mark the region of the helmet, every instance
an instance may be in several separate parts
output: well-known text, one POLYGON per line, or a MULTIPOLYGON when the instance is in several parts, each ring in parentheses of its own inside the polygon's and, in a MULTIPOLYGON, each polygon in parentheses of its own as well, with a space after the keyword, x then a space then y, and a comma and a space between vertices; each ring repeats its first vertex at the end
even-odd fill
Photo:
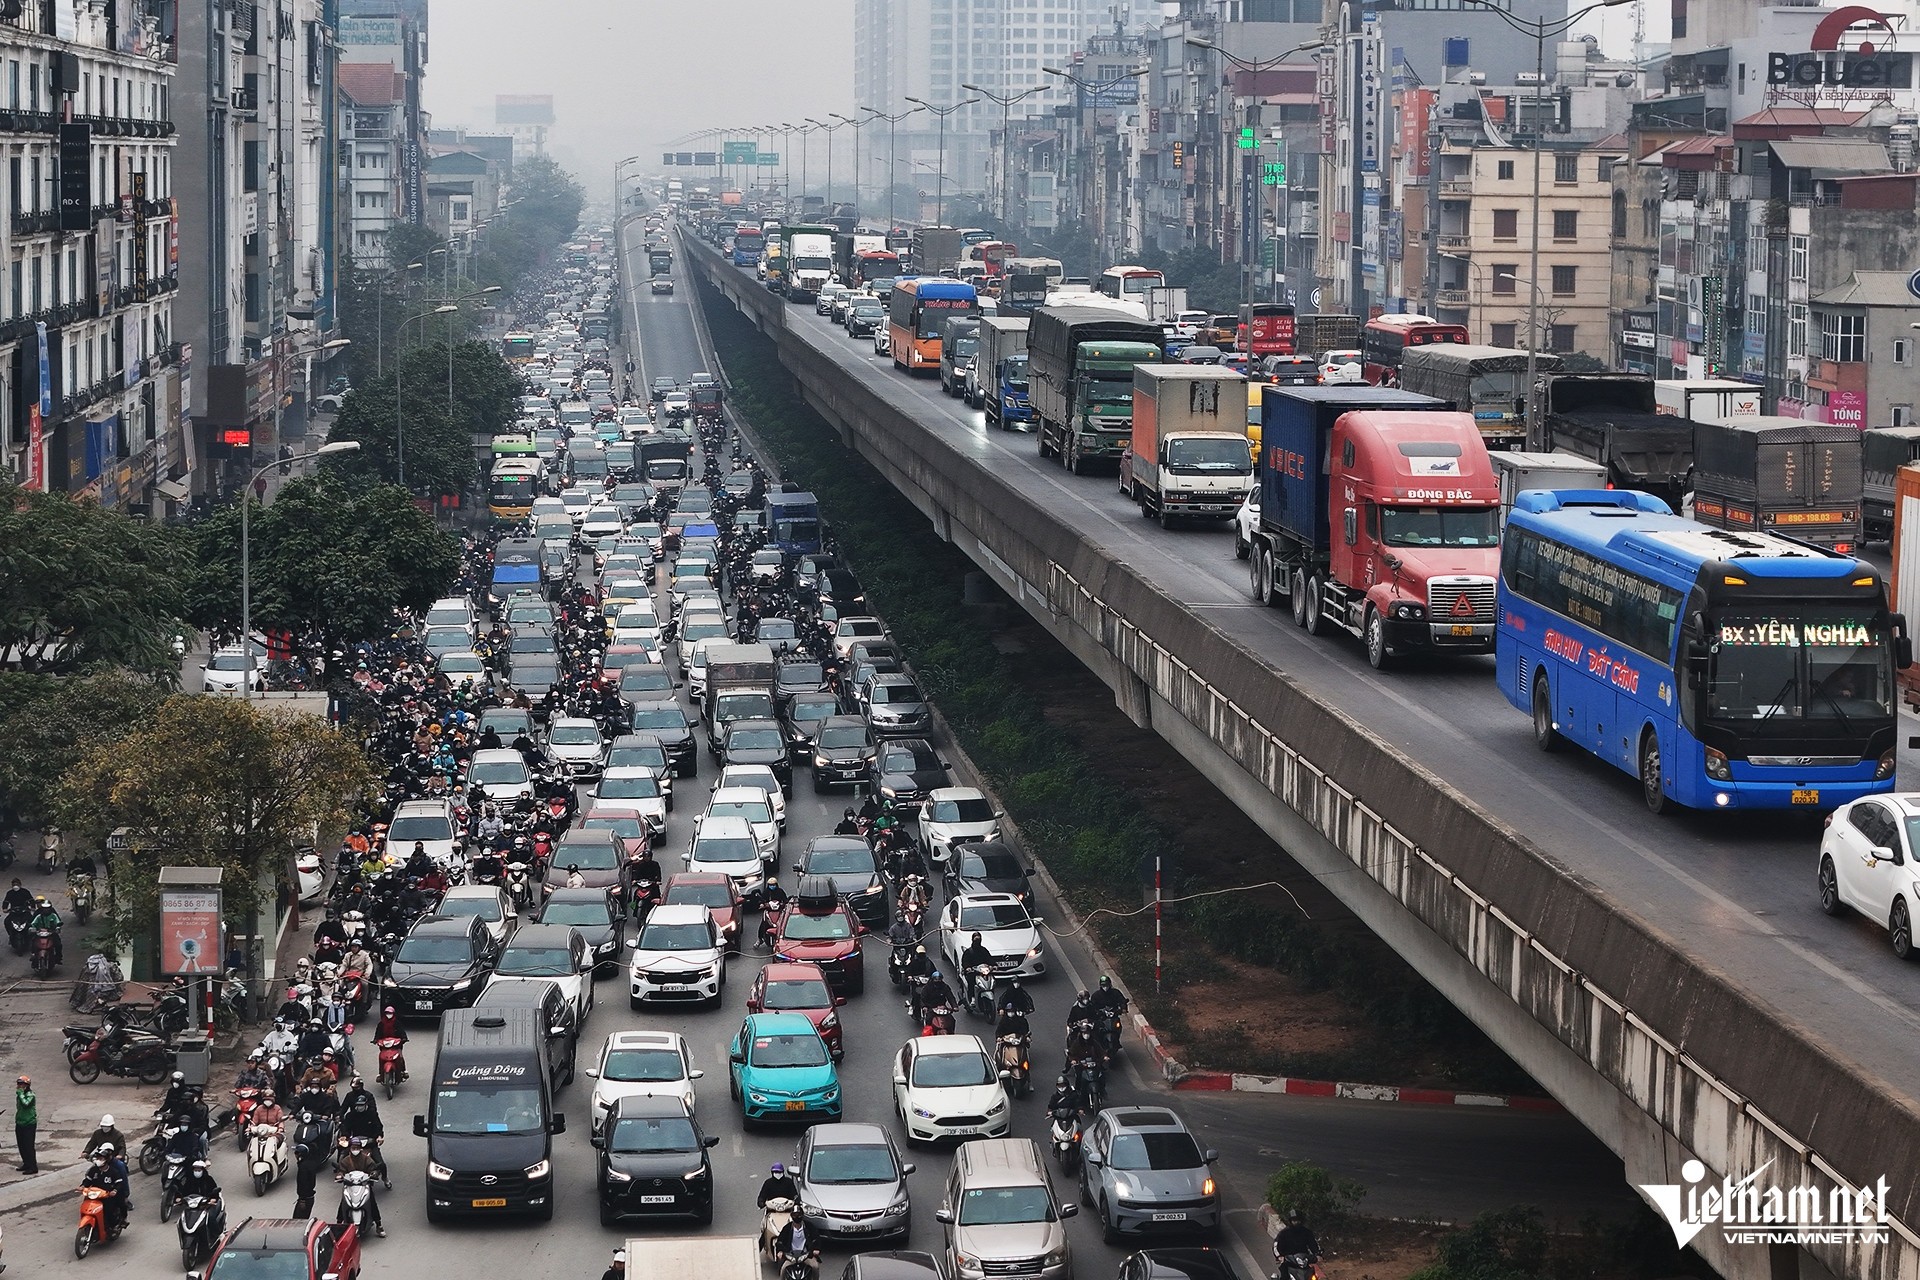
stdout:
POLYGON ((1084 1003, 1090 1000, 1091 996, 1088 991, 1082 990, 1077 994, 1076 1003, 1084 1003))
POLYGON ((930 976, 931 980, 939 980, 941 976, 940 972, 936 969, 931 972, 930 976))
POLYGON ((926 954, 926 948, 924 944, 916 945, 915 952, 917 954, 922 955, 926 954))
POLYGON ((1014 989, 1019 989, 1021 984, 1021 979, 1016 975, 1010 979, 1010 987, 1014 989))
POLYGON ((1056 1083, 1057 1087, 1066 1088, 1069 1084, 1068 1075, 1062 1074, 1057 1077, 1056 1083))
POLYGON ((275 1095, 272 1089, 268 1089, 263 1091, 261 1098, 262 1104, 272 1104, 275 1100, 275 1095))
POLYGON ((321 1056, 323 1059, 330 1060, 334 1058, 335 1054, 331 1048, 323 1049, 321 1056))
POLYGON ((109 1114, 105 1114, 100 1118, 99 1127, 103 1129, 109 1129, 113 1128, 115 1124, 114 1117, 109 1114))
POLYGON ((203 1158, 192 1162, 192 1169, 196 1172, 204 1173, 208 1167, 207 1161, 203 1158))
POLYGON ((1112 979, 1108 976, 1102 975, 1099 980, 1098 986, 1104 991, 1112 989, 1112 979))
POLYGON ((785 1174, 785 1165, 781 1162, 774 1162, 771 1167, 771 1174, 775 1176, 781 1176, 785 1174))
POLYGON ((174 1084, 183 1084, 185 1080, 184 1072, 177 1070, 172 1073, 171 1079, 174 1084))
POLYGON ((975 931, 972 935, 971 942, 980 943, 983 941, 981 932, 975 931))
POLYGON ((93 1153, 96 1159, 109 1159, 118 1153, 114 1144, 110 1142, 102 1142, 93 1153))
POLYGON ((396 1015, 396 1008, 391 1005, 385 1006, 383 1011, 385 1015, 392 1016, 396 1015))

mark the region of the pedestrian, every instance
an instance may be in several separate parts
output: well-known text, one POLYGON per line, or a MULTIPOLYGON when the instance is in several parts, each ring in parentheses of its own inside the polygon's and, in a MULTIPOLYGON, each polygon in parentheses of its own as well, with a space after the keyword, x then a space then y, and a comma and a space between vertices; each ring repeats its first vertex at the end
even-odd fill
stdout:
POLYGON ((603 1274, 602 1280, 625 1280, 626 1250, 617 1248, 612 1255, 612 1260, 610 1265, 603 1274))
POLYGON ((32 1089, 30 1076, 23 1074, 17 1078, 15 1104, 15 1127, 16 1141, 20 1157, 19 1171, 28 1175, 38 1174, 35 1147, 37 1127, 37 1096, 32 1089))

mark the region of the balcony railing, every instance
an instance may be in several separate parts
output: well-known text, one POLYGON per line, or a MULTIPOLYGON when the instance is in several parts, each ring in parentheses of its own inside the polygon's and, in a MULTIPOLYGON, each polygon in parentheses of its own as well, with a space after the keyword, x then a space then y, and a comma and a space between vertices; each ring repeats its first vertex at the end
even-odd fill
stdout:
POLYGON ((60 121, 57 115, 51 112, 42 112, 14 109, 0 109, 0 133, 16 133, 53 134, 57 132, 60 121))
POLYGON ((11 221, 13 234, 17 236, 27 236, 52 233, 59 229, 59 215, 57 211, 48 210, 35 212, 18 211, 13 214, 11 221))
POLYGON ((1445 198, 1463 198, 1472 196, 1472 179, 1456 179, 1442 179, 1435 184, 1440 195, 1445 198))
POLYGON ((1444 254, 1448 254, 1464 256, 1470 252, 1470 236, 1455 234, 1439 234, 1435 238, 1439 250, 1444 254))
POLYGON ((1471 304, 1468 290, 1442 288, 1436 292, 1436 305, 1445 308, 1468 309, 1471 304))

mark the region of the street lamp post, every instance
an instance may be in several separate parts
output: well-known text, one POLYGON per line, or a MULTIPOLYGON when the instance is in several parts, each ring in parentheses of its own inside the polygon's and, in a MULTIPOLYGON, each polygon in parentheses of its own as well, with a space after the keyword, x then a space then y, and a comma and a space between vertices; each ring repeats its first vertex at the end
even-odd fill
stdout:
POLYGON ((629 165, 639 162, 642 157, 635 155, 616 162, 613 170, 614 204, 616 225, 621 221, 626 203, 625 194, 621 186, 621 173, 629 165))
POLYGON ((940 121, 939 130, 938 161, 936 195, 936 225, 945 225, 944 214, 944 155, 947 117, 962 108, 978 103, 981 99, 971 98, 946 106, 936 106, 916 97, 908 96, 904 100, 914 103, 938 116, 940 121))
POLYGON ((398 485, 406 490, 403 412, 403 375, 402 356, 404 352, 404 335, 407 324, 423 321, 434 315, 447 314, 459 309, 450 303, 405 319, 397 326, 396 343, 396 468, 398 485))
POLYGON ((833 169, 833 134, 840 125, 827 123, 807 117, 807 122, 826 134, 827 150, 827 170, 825 206, 828 215, 831 215, 834 205, 832 169, 833 169))
POLYGON ((854 166, 854 203, 857 215, 863 212, 864 207, 861 192, 861 180, 862 174, 860 162, 863 127, 866 121, 835 112, 830 114, 832 118, 854 128, 855 145, 854 166))
POLYGON ((254 691, 254 674, 252 664, 250 562, 250 511, 254 500, 253 487, 268 471, 280 466, 322 457, 356 452, 362 447, 359 441, 338 441, 326 443, 309 452, 267 462, 255 470, 242 490, 241 499, 241 587, 242 661, 241 684, 243 701, 251 701, 254 691))
MULTIPOLYGON (((1062 68, 1043 65, 1042 72, 1067 80, 1074 85, 1084 94, 1098 94, 1125 82, 1147 74, 1150 68, 1145 66, 1132 68, 1119 75, 1098 81, 1088 81, 1062 68)), ((1074 115, 1076 146, 1086 104, 1084 98, 1077 98, 1074 115)), ((1103 222, 1105 205, 1103 200, 1102 206, 1103 222)))
POLYGON ((887 120, 889 124, 889 162, 886 181, 888 194, 889 230, 894 226, 896 218, 895 203, 895 189, 897 185, 897 123, 924 109, 916 106, 905 112, 893 114, 883 113, 872 107, 864 107, 864 111, 874 118, 887 120))
POLYGON ((1000 171, 1000 220, 1004 231, 1009 222, 1010 119, 1010 109, 1012 104, 1043 90, 1046 85, 1036 85, 1018 93, 1007 95, 999 94, 975 84, 962 84, 963 89, 973 92, 1001 106, 1003 115, 1002 140, 1002 165, 1000 171))
POLYGON ((1557 37, 1570 29, 1578 20, 1594 10, 1626 4, 1633 0, 1597 0, 1562 17, 1530 20, 1515 17, 1491 0, 1466 0, 1482 6, 1516 31, 1535 37, 1536 61, 1533 102, 1533 124, 1530 150, 1532 163, 1529 263, 1529 278, 1534 282, 1529 295, 1527 355, 1527 434, 1529 450, 1544 451, 1547 446, 1537 395, 1537 347, 1539 343, 1539 256, 1541 213, 1541 169, 1544 156, 1542 145, 1543 136, 1544 44, 1549 34, 1557 37))

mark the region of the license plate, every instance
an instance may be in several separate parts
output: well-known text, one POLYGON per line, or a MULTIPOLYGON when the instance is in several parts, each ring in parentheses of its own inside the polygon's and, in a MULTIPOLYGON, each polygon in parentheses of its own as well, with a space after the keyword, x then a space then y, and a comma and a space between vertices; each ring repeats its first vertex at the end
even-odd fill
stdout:
POLYGON ((790 1111, 805 1111, 805 1102, 798 1100, 790 1100, 785 1103, 785 1110, 790 1111))
POLYGON ((1820 792, 1816 789, 1794 789, 1791 794, 1791 805, 1816 805, 1820 803, 1820 792))
POLYGON ((508 1201, 503 1197, 495 1198, 473 1199, 470 1207, 477 1208, 505 1208, 508 1201))
POLYGON ((1455 637, 1472 637, 1475 633, 1474 627, 1470 625, 1452 625, 1450 629, 1451 635, 1455 637))
POLYGON ((639 1199, 643 1205, 668 1205, 676 1202, 676 1197, 669 1195, 644 1195, 639 1199))
POLYGON ((872 1225, 866 1224, 852 1223, 841 1227, 840 1230, 846 1234, 856 1234, 869 1232, 875 1229, 872 1225))
POLYGON ((1177 1222, 1186 1221, 1188 1217, 1187 1212, 1157 1212, 1151 1215, 1154 1222, 1177 1222))
POLYGON ((429 999, 419 999, 414 1002, 415 1011, 431 1011, 434 1006, 434 1002, 429 999))

